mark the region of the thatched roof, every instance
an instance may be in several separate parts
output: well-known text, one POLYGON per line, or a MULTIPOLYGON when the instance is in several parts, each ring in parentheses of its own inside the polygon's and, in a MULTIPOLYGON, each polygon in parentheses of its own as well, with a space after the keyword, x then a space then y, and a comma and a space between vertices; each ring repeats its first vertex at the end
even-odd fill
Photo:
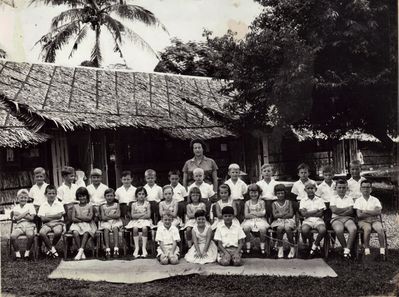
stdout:
POLYGON ((231 98, 218 94, 223 82, 206 78, 202 78, 156 73, 144 73, 125 70, 109 70, 81 67, 70 68, 51 64, 38 64, 18 63, 0 60, 0 94, 5 95, 5 103, 14 110, 19 111, 18 117, 38 129, 46 123, 51 122, 65 130, 74 130, 79 128, 102 129, 114 129, 120 127, 129 127, 153 129, 161 130, 171 136, 186 139, 197 137, 205 139, 232 136, 236 134, 228 129, 211 114, 225 115, 223 106, 231 98))
POLYGON ((39 144, 39 143, 44 142, 48 139, 48 136, 44 134, 35 132, 26 127, 26 125, 20 121, 14 116, 12 114, 10 108, 6 107, 0 100, 0 147, 10 147, 8 148, 22 147, 39 144))

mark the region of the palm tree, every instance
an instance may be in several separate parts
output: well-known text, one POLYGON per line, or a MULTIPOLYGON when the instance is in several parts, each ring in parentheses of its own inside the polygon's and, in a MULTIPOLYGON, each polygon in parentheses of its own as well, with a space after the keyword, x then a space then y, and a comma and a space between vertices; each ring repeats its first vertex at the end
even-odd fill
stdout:
POLYGON ((7 56, 5 51, 4 50, 0 48, 0 58, 6 58, 6 56, 7 56))
POLYGON ((69 58, 73 55, 82 41, 86 37, 89 30, 95 31, 95 43, 91 53, 90 61, 92 66, 99 67, 102 61, 102 55, 100 47, 100 35, 103 28, 109 31, 113 37, 114 45, 114 52, 118 53, 123 60, 124 56, 121 49, 123 38, 127 37, 158 56, 157 54, 145 40, 132 30, 110 15, 114 14, 122 20, 139 21, 149 26, 159 26, 166 32, 165 26, 155 17, 153 13, 140 6, 136 5, 127 4, 125 0, 32 0, 32 3, 37 2, 43 2, 47 5, 67 5, 71 8, 63 12, 52 19, 50 32, 44 35, 36 44, 40 43, 42 47, 41 55, 45 62, 54 62, 58 50, 60 50, 74 38, 74 43, 69 58))

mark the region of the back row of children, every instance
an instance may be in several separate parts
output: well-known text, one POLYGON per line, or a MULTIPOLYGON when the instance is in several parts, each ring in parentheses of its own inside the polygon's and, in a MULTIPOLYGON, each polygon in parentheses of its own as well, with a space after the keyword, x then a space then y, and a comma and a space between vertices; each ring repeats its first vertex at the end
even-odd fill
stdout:
MULTIPOLYGON (((132 184, 132 177, 129 171, 122 172, 122 186, 115 192, 102 183, 102 173, 98 168, 91 171, 91 185, 79 188, 74 183, 75 175, 74 168, 66 167, 61 171, 64 181, 57 191, 45 183, 45 172, 43 168, 36 168, 34 172, 35 184, 28 194, 26 190, 18 193, 20 204, 14 208, 14 217, 18 222, 11 236, 17 258, 21 257, 16 239, 20 235, 24 233, 28 236, 28 248, 34 225, 31 222, 36 212, 42 221, 43 225, 39 233, 48 249, 48 255, 58 256, 54 246, 59 239, 63 230, 63 215, 68 230, 72 231, 76 242, 80 248, 75 259, 85 259, 84 248, 89 237, 93 236, 98 222, 98 228, 104 231, 106 257, 111 257, 109 233, 113 230, 114 238, 113 256, 118 256, 118 230, 123 226, 128 229, 132 229, 135 249, 133 253, 134 257, 139 257, 139 230, 142 230, 142 242, 141 257, 147 257, 146 246, 148 230, 158 222, 157 238, 161 239, 170 218, 170 226, 186 229, 187 242, 189 247, 193 246, 196 255, 200 254, 198 240, 203 234, 198 233, 198 221, 203 218, 197 214, 201 210, 208 214, 212 203, 215 203, 215 218, 209 228, 214 231, 225 228, 223 209, 227 207, 233 209, 232 224, 243 229, 246 240, 245 251, 249 253, 251 249, 250 236, 252 230, 260 233, 260 252, 265 253, 266 230, 270 227, 277 229, 278 249, 278 258, 284 257, 282 243, 283 233, 286 233, 291 246, 288 258, 293 258, 295 254, 293 235, 296 225, 294 217, 298 209, 304 220, 302 224, 302 235, 304 239, 310 238, 312 229, 318 229, 318 235, 311 248, 310 255, 316 253, 330 223, 344 249, 344 257, 350 257, 350 248, 354 241, 357 228, 353 214, 354 207, 360 220, 358 226, 364 230, 365 255, 370 254, 369 243, 371 230, 375 230, 379 236, 381 248, 380 253, 385 254, 385 242, 381 225, 377 217, 381 212, 381 205, 376 197, 370 196, 371 184, 360 177, 360 163, 352 162, 351 167, 351 180, 332 181, 334 173, 330 165, 323 168, 324 181, 317 187, 315 182, 309 179, 309 168, 305 163, 298 166, 299 180, 293 184, 292 193, 296 196, 295 200, 286 199, 285 186, 272 179, 273 169, 269 164, 261 167, 262 180, 248 187, 239 177, 240 169, 237 164, 230 164, 229 169, 230 180, 219 186, 218 193, 213 192, 213 187, 203 182, 203 171, 199 168, 194 171, 194 183, 186 190, 179 182, 179 171, 169 171, 170 184, 162 188, 156 185, 156 172, 150 169, 145 172, 146 185, 136 189, 132 184), (52 243, 47 236, 48 231, 54 231, 54 237, 52 243), (34 209, 26 203, 28 197, 33 198, 34 209), (343 235, 344 228, 349 231, 348 242, 343 235), (166 217, 166 221, 157 222, 159 217, 166 217), (244 196, 248 193, 249 199, 244 204, 244 196)), ((225 249, 221 249, 224 254, 228 253, 233 260, 239 258, 225 249)), ((29 248, 24 254, 29 257, 29 248)), ((172 264, 176 259, 168 259, 172 264)), ((169 241, 173 236, 167 236, 169 241)), ((175 247, 173 252, 179 249, 175 247)), ((163 253, 161 248, 159 255, 163 253)))

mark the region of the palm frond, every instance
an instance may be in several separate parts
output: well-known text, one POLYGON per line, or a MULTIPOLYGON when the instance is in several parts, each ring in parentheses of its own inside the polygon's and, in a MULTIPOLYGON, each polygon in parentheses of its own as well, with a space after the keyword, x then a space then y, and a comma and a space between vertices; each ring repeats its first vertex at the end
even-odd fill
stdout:
POLYGON ((152 48, 148 42, 144 40, 141 36, 132 30, 132 29, 125 27, 125 33, 129 39, 130 39, 135 43, 140 45, 143 49, 153 53, 159 60, 160 58, 157 52, 152 48))
POLYGON ((35 3, 42 3, 46 5, 53 6, 66 5, 72 7, 83 6, 85 5, 85 1, 83 0, 31 0, 29 4, 30 5, 34 4, 35 3))
POLYGON ((0 48, 0 58, 6 58, 7 56, 6 51, 4 51, 4 50, 0 48))
POLYGON ((69 58, 71 58, 76 50, 77 50, 78 46, 86 36, 87 34, 88 29, 88 25, 84 25, 80 30, 76 39, 73 46, 69 56, 69 58))
POLYGON ((79 20, 83 21, 85 16, 87 16, 87 10, 83 8, 73 8, 68 10, 61 13, 52 19, 51 30, 55 30, 56 29, 61 25, 65 23, 77 20, 79 20))
POLYGON ((95 44, 91 53, 91 62, 93 62, 95 63, 97 67, 101 65, 100 64, 102 60, 102 56, 100 46, 100 35, 101 31, 100 26, 97 26, 95 30, 96 30, 96 37, 95 44))
POLYGON ((103 25, 105 25, 110 32, 114 35, 114 39, 115 39, 119 42, 123 41, 122 40, 121 33, 125 31, 125 26, 119 21, 111 17, 107 14, 106 14, 104 15, 103 16, 103 25))

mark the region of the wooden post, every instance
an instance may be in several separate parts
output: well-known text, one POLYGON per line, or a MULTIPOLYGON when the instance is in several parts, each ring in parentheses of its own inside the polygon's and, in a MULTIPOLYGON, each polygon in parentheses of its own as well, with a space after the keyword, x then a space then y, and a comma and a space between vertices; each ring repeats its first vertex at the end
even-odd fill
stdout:
POLYGON ((122 152, 121 143, 119 135, 119 133, 114 132, 114 136, 115 154, 115 170, 116 188, 117 188, 121 186, 121 182, 120 180, 121 176, 122 162, 121 164, 122 158, 122 152))
POLYGON ((62 167, 68 165, 69 160, 67 140, 65 134, 61 132, 55 133, 51 142, 51 149, 53 178, 53 182, 56 187, 60 186, 62 183, 62 178, 61 173, 62 167))
POLYGON ((262 134, 261 139, 262 143, 263 159, 263 164, 269 164, 269 135, 267 134, 262 134))

